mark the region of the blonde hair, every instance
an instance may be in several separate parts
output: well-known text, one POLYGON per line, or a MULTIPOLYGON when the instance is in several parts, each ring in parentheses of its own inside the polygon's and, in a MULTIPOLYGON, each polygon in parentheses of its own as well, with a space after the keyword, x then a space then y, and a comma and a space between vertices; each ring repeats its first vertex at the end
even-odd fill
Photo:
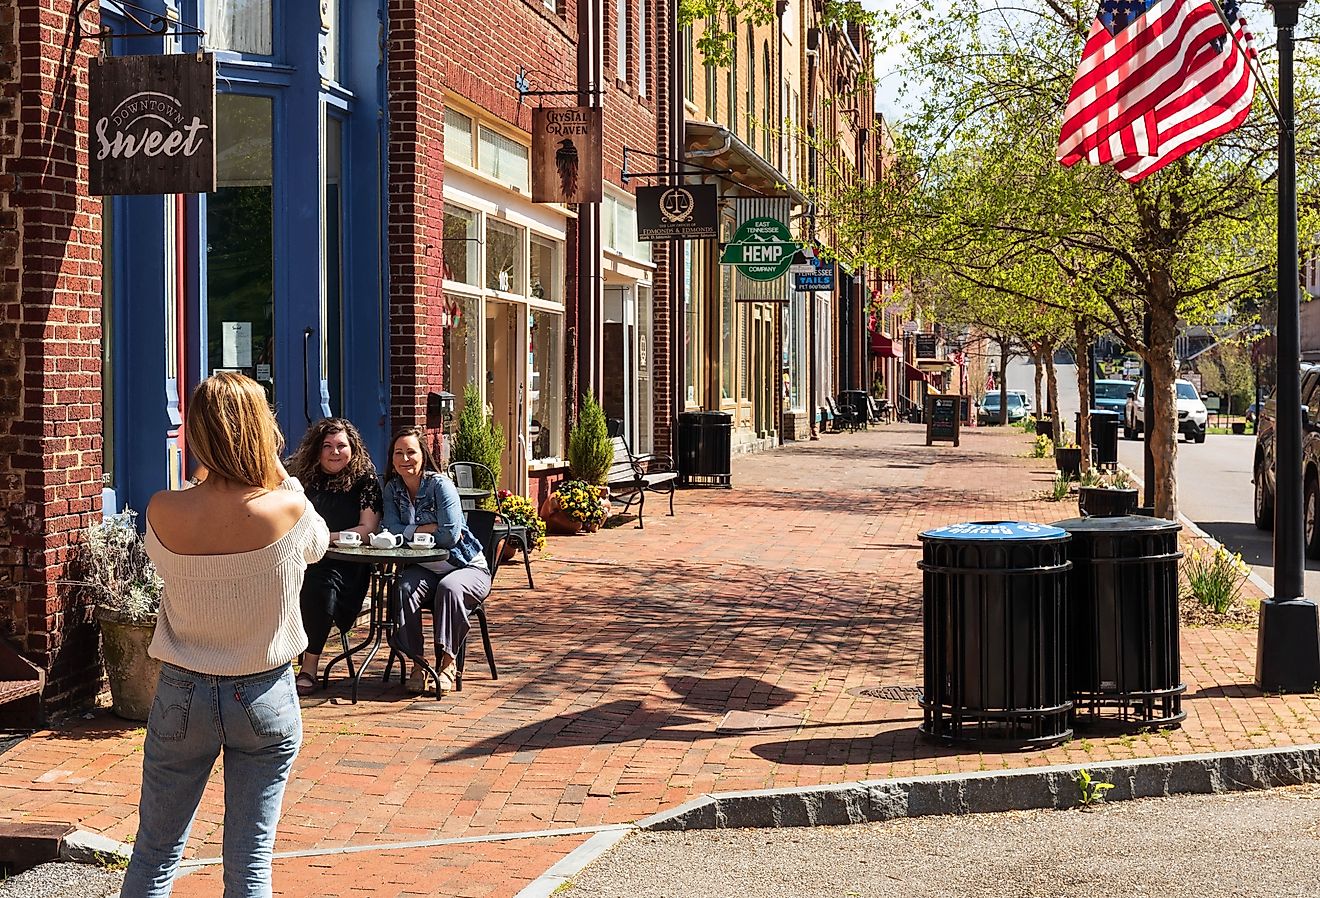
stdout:
POLYGON ((272 489, 281 483, 277 460, 285 442, 261 386, 254 380, 235 372, 218 372, 199 384, 193 392, 186 414, 186 441, 188 450, 208 471, 209 476, 217 476, 236 483, 272 489))

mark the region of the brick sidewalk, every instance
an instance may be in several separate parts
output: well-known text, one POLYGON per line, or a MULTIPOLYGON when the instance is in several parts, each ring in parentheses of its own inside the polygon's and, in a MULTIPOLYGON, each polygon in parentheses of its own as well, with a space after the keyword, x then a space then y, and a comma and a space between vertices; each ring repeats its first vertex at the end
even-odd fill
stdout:
MULTIPOLYGON (((918 531, 950 522, 991 518, 1048 521, 1075 515, 1075 504, 1035 500, 1053 475, 1042 460, 1025 459, 1028 440, 1017 430, 972 430, 958 447, 925 448, 919 428, 898 425, 734 460, 734 490, 680 492, 672 519, 655 499, 644 531, 629 525, 591 536, 553 538, 536 566, 537 590, 526 590, 517 568, 505 572, 488 607, 501 679, 492 683, 477 649, 464 691, 437 704, 368 682, 354 707, 342 685, 304 705, 306 739, 287 794, 278 850, 323 852, 276 862, 276 886, 283 896, 509 896, 589 837, 585 834, 407 847, 404 843, 627 823, 707 792, 1320 742, 1320 696, 1262 696, 1253 687, 1255 630, 1197 629, 1182 632, 1187 723, 1168 733, 1080 737, 1049 751, 999 754, 944 748, 918 739, 916 703, 858 696, 859 687, 920 684, 921 621, 918 531), (719 731, 728 711, 770 713, 778 729, 719 731), (336 854, 336 849, 374 845, 380 849, 336 854)), ((63 820, 122 840, 134 834, 142 731, 102 713, 35 735, 0 757, 0 819, 63 820)), ((213 858, 220 852, 222 806, 218 772, 203 800, 186 857, 213 858)), ((177 896, 220 895, 219 869, 209 865, 180 881, 177 896)))

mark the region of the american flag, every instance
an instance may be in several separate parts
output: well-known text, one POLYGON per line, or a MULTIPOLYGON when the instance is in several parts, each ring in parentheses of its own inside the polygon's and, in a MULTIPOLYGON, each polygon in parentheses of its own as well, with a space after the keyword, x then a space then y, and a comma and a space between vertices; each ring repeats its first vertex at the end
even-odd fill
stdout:
POLYGON ((1239 126, 1249 113, 1255 86, 1248 58, 1256 53, 1236 0, 1227 0, 1225 14, 1235 25, 1236 40, 1229 40, 1222 19, 1211 0, 1103 0, 1087 41, 1067 106, 1057 156, 1066 167, 1083 160, 1092 164, 1112 164, 1125 179, 1136 182, 1197 147, 1239 126))

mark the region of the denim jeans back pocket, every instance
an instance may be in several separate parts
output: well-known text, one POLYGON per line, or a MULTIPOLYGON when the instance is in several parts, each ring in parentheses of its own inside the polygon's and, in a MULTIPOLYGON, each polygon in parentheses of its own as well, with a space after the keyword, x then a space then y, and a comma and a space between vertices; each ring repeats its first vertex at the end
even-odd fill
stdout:
POLYGON ((155 696, 148 720, 148 728, 155 737, 164 741, 180 741, 186 736, 190 709, 195 686, 194 682, 172 677, 163 670, 158 679, 155 696))
POLYGON ((297 698, 296 687, 292 672, 286 669, 282 674, 269 680, 244 683, 236 688, 236 695, 248 716, 255 735, 267 738, 286 738, 298 732, 301 725, 300 709, 297 698))

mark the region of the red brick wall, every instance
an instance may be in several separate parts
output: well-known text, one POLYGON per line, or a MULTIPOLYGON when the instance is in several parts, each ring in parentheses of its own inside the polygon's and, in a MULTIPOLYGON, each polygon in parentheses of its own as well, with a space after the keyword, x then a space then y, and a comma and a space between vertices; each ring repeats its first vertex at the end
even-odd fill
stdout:
POLYGON ((101 445, 100 396, 100 199, 86 196, 87 70, 94 41, 74 42, 68 4, 45 6, 19 0, 0 0, 0 515, 0 627, 28 657, 48 671, 47 707, 56 711, 87 703, 99 689, 100 677, 96 630, 88 610, 71 599, 63 581, 71 537, 99 512, 101 445))
POLYGON ((442 230, 443 128, 439 49, 449 38, 449 10, 426 0, 390 0, 388 7, 388 210, 389 274, 391 415, 396 426, 424 422, 426 392, 441 389, 442 359, 439 350, 441 335, 442 230))

